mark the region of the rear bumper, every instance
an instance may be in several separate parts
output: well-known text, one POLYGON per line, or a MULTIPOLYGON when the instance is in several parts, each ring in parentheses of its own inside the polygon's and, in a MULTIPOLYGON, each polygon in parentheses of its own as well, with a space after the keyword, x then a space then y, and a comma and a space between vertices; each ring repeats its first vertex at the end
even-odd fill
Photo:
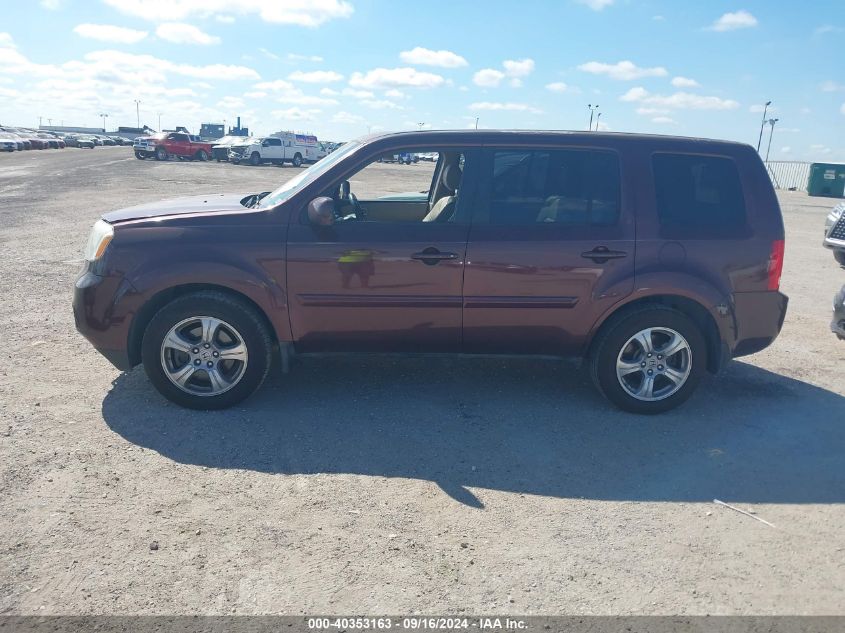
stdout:
POLYGON ((788 296, 776 291, 738 293, 734 294, 734 312, 736 337, 731 350, 733 358, 755 353, 769 346, 779 334, 782 328, 788 305, 788 296))

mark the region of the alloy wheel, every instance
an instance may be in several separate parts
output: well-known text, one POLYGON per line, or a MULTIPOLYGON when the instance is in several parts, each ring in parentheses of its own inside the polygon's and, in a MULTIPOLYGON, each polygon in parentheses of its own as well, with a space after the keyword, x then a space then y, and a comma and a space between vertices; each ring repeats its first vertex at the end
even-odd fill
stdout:
POLYGON ((678 331, 664 327, 653 327, 641 330, 627 340, 617 356, 616 369, 617 378, 620 384, 629 395, 641 401, 655 401, 667 398, 679 391, 689 377, 692 369, 692 354, 689 342, 678 331))
POLYGON ((242 335, 229 323, 211 316, 195 316, 181 321, 172 327, 162 341, 161 350, 161 364, 165 374, 172 383, 180 389, 190 394, 200 396, 217 396, 234 387, 243 377, 248 361, 248 351, 242 335))

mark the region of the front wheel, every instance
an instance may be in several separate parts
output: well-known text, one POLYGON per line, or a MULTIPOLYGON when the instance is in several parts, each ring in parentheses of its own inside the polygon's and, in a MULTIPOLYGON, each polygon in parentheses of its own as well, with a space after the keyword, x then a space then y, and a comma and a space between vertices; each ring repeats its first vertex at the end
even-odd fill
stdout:
POLYGON ((591 375, 596 386, 610 401, 623 410, 644 414, 660 413, 675 408, 691 396, 700 380, 707 361, 707 355, 704 337, 698 326, 682 312, 661 306, 650 306, 629 313, 617 319, 601 332, 594 344, 590 357, 591 375))
POLYGON ((303 162, 302 156, 298 153, 294 155, 293 162, 293 166, 298 168, 302 166, 303 162))
POLYGON ((140 160, 144 160, 145 159, 145 155, 141 152, 140 151, 136 151, 135 153, 135 157, 140 160))
POLYGON ((155 158, 160 161, 164 161, 168 159, 168 154, 167 150, 163 147, 158 147, 155 152, 155 158))
POLYGON ((142 360, 149 379, 162 395, 175 403, 188 408, 205 410, 226 408, 244 400, 262 385, 271 364, 272 340, 269 330, 262 317, 250 306, 225 293, 206 291, 185 295, 164 306, 152 319, 146 329, 142 342, 142 360))
POLYGON ((261 163, 261 159, 260 156, 257 152, 253 152, 250 157, 250 161, 249 161, 252 166, 257 166, 261 163))

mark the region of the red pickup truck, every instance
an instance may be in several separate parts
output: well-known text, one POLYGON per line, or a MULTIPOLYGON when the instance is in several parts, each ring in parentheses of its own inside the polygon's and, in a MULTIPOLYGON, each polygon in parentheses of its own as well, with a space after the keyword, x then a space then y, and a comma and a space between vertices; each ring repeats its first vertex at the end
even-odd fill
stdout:
POLYGON ((159 160, 166 160, 171 157, 176 157, 183 159, 207 161, 212 153, 212 145, 182 132, 162 132, 149 137, 139 138, 132 144, 136 159, 155 158, 159 160))

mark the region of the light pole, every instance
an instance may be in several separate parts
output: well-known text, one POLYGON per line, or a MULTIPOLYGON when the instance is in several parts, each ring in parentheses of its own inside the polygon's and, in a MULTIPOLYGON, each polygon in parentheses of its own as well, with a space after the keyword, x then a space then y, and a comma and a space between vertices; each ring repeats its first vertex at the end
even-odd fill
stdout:
POLYGON ((757 151, 760 152, 762 138, 764 127, 767 121, 766 118, 768 108, 772 103, 771 99, 764 104, 764 110, 761 123, 760 133, 758 139, 757 151))
POLYGON ((99 116, 102 118, 103 122, 102 128, 104 135, 106 132, 106 119, 109 115, 106 113, 102 113, 99 116))
POLYGON ((596 126, 595 131, 597 131, 599 130, 599 126, 600 118, 602 114, 602 112, 598 112, 596 119, 596 126))
POLYGON ((768 122, 771 126, 770 133, 770 138, 769 138, 765 163, 768 164, 769 158, 769 154, 771 147, 773 132, 775 125, 780 119, 775 118, 773 119, 769 119, 768 122))
POLYGON ((477 130, 478 129, 479 117, 476 117, 475 120, 475 130, 477 130))
POLYGON ((140 132, 140 119, 139 110, 140 100, 135 99, 134 102, 136 106, 136 112, 137 128, 140 132))
POLYGON ((425 125, 425 122, 419 122, 418 124, 420 132, 422 130, 425 125))
POLYGON ((592 131, 592 127, 594 114, 599 108, 600 107, 598 104, 594 106, 592 104, 588 104, 588 108, 590 111, 590 118, 588 128, 589 131, 592 131))
POLYGON ((161 132, 161 119, 162 113, 160 112, 157 113, 158 119, 158 131, 161 132))

